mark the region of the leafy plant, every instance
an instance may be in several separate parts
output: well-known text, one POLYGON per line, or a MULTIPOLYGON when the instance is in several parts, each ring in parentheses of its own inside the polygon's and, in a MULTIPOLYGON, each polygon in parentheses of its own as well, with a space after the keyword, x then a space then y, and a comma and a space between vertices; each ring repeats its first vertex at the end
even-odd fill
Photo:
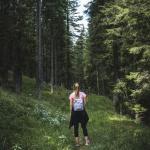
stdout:
POLYGON ((147 109, 143 107, 139 104, 134 104, 136 105, 132 105, 134 106, 129 108, 134 111, 136 113, 142 113, 146 111, 147 109))
POLYGON ((22 150, 21 146, 19 144, 15 144, 12 148, 12 150, 22 150))
POLYGON ((35 107, 34 111, 36 116, 37 116, 37 118, 41 120, 43 122, 45 122, 52 126, 60 126, 62 122, 66 121, 66 118, 64 114, 61 113, 63 112, 58 111, 56 111, 52 112, 54 111, 49 111, 45 106, 40 104, 41 105, 37 104, 35 107))

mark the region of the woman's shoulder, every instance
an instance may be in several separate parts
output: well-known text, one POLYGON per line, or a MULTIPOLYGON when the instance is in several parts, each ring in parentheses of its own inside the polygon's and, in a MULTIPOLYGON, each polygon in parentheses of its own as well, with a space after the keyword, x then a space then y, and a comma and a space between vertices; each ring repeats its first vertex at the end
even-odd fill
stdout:
POLYGON ((71 93, 70 93, 69 97, 74 97, 75 93, 73 92, 71 93))
POLYGON ((86 96, 85 92, 81 91, 80 90, 80 95, 86 96))
POLYGON ((72 96, 76 94, 73 92, 69 94, 71 95, 69 96, 72 96))
POLYGON ((80 90, 80 94, 85 94, 85 92, 81 91, 80 90))

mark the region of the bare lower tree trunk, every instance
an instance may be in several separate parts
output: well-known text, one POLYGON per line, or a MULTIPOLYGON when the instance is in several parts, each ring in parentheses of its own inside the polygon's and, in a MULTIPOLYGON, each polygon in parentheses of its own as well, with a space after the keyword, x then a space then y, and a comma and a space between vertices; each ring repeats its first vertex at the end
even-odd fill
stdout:
POLYGON ((57 51, 58 45, 55 44, 55 46, 56 46, 54 51, 55 57, 54 56, 55 61, 54 59, 55 65, 55 85, 57 85, 57 51))
POLYGON ((8 51, 5 47, 2 46, 1 48, 0 63, 1 64, 0 67, 0 87, 2 84, 3 87, 7 87, 8 81, 8 53, 7 55, 8 51))
MULTIPOLYGON (((22 54, 22 48, 19 42, 16 47, 15 43, 14 42, 14 48, 15 46, 14 53, 15 51, 13 58, 14 56, 14 64, 13 68, 14 67, 13 71, 13 75, 15 88, 15 92, 19 94, 21 92, 22 84, 22 63, 23 59, 22 54)), ((21 33, 19 30, 18 35, 18 39, 17 39, 18 41, 21 40, 21 33)))
POLYGON ((105 95, 105 88, 103 76, 102 77, 103 74, 100 75, 101 79, 102 87, 102 93, 101 91, 102 95, 105 95))
POLYGON ((36 64, 37 68, 36 72, 36 76, 37 92, 38 98, 42 97, 41 96, 41 91, 43 79, 43 73, 42 58, 42 54, 41 39, 41 10, 42 2, 41 0, 37 0, 37 42, 36 57, 36 64))
POLYGON ((54 41, 55 40, 51 39, 51 92, 52 94, 54 90, 53 86, 54 82, 54 57, 53 59, 54 55, 54 41))
MULTIPOLYGON (((67 39, 66 54, 67 65, 66 68, 67 66, 66 71, 66 80, 67 88, 70 88, 71 84, 70 83, 71 79, 70 78, 70 41, 69 37, 70 33, 68 32, 70 32, 70 28, 68 27, 70 27, 69 22, 69 7, 68 9, 69 5, 67 8, 67 17, 66 15, 67 19, 67 39)), ((69 0, 67 0, 68 6, 69 4, 69 0)))
POLYGON ((8 72, 7 68, 3 67, 5 68, 1 68, 0 71, 1 72, 0 77, 0 87, 2 84, 3 87, 7 87, 8 83, 8 72))
POLYGON ((114 40, 113 45, 113 58, 114 72, 114 79, 116 82, 119 77, 120 77, 119 72, 120 66, 119 65, 119 60, 120 62, 119 58, 119 54, 120 56, 119 51, 119 45, 117 41, 118 40, 114 40))
POLYGON ((15 89, 16 93, 20 94, 19 93, 21 92, 22 82, 22 72, 20 67, 19 66, 15 66, 14 70, 14 74, 12 75, 14 75, 14 79, 15 89))
POLYGON ((100 94, 100 89, 99 86, 100 88, 99 83, 99 73, 97 68, 96 72, 97 80, 97 91, 99 96, 100 94))
POLYGON ((46 68, 47 62, 47 57, 45 56, 47 56, 46 52, 46 48, 45 41, 43 41, 43 81, 45 81, 46 83, 47 79, 47 68, 46 70, 47 66, 46 68))
POLYGON ((50 62, 51 56, 51 40, 49 39, 51 39, 50 35, 52 34, 50 34, 48 39, 50 44, 48 45, 47 58, 46 64, 47 76, 47 83, 50 83, 51 78, 50 80, 51 74, 50 75, 51 66, 51 60, 50 62))

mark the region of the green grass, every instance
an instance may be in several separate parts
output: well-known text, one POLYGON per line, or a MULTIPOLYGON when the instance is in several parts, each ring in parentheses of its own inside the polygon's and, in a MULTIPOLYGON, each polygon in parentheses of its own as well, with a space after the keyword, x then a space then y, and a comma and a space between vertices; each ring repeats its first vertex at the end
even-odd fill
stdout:
MULTIPOLYGON (((126 116, 121 116, 115 113, 112 103, 108 98, 91 94, 88 98, 87 110, 90 118, 88 125, 89 135, 92 143, 89 147, 83 146, 79 148, 75 148, 74 145, 73 130, 68 130, 69 118, 69 108, 68 91, 62 87, 56 87, 54 94, 51 94, 49 86, 45 84, 41 99, 37 99, 35 95, 35 81, 24 76, 22 94, 18 95, 6 90, 0 89, 0 149, 3 150, 5 149, 20 150, 72 150, 76 149, 83 150, 149 150, 150 144, 150 128, 143 125, 137 124, 132 120, 126 116)), ((81 141, 83 144, 83 137, 81 129, 80 132, 81 141)))

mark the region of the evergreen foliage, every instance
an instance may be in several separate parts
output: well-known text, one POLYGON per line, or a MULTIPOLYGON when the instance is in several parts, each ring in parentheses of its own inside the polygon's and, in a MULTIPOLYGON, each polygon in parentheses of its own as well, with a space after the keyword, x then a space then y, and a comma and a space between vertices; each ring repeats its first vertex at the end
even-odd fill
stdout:
POLYGON ((94 0, 91 4, 88 11, 90 16, 89 29, 89 51, 91 58, 92 69, 92 73, 90 73, 91 79, 91 83, 89 84, 98 94, 98 89, 95 85, 97 78, 99 78, 99 89, 101 94, 109 95, 118 94, 118 98, 115 98, 114 101, 120 101, 115 103, 120 103, 116 106, 123 111, 129 113, 122 105, 127 102, 131 104, 134 103, 135 105, 139 104, 147 110, 145 117, 148 119, 149 114, 150 110, 150 106, 148 100, 150 96, 149 86, 150 86, 149 80, 150 74, 149 70, 150 66, 150 59, 149 55, 150 51, 150 12, 149 8, 150 6, 150 2, 145 0, 128 0, 102 1, 94 0), (96 73, 95 70, 99 71, 99 77, 96 73), (112 93, 113 88, 114 92, 112 93))

